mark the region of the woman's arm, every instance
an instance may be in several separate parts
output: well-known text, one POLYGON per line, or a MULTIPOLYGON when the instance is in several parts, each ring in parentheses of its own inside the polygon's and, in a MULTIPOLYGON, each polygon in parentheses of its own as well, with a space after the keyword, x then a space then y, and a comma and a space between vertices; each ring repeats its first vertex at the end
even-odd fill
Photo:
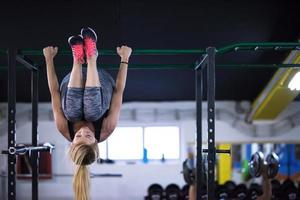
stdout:
POLYGON ((53 111, 54 118, 57 128, 62 134, 65 138, 66 137, 69 141, 70 139, 68 132, 67 121, 63 113, 61 106, 60 94, 59 89, 59 85, 54 65, 54 58, 57 53, 58 49, 57 47, 49 47, 51 46, 44 48, 43 51, 45 57, 47 73, 48 84, 51 96, 52 107, 53 111))
POLYGON ((195 184, 191 184, 189 187, 189 200, 196 200, 196 184, 194 183, 195 184))
POLYGON ((270 179, 268 177, 268 171, 267 173, 268 167, 265 165, 262 170, 262 186, 263 194, 256 199, 259 200, 270 200, 272 196, 272 188, 270 179))
POLYGON ((99 142, 106 140, 108 136, 112 133, 117 125, 119 118, 122 103, 123 93, 125 88, 127 73, 129 57, 130 57, 132 50, 131 48, 126 46, 122 46, 117 48, 117 52, 121 58, 121 61, 119 70, 116 81, 116 86, 113 93, 110 108, 108 115, 103 121, 103 123, 101 131, 100 141, 99 142))

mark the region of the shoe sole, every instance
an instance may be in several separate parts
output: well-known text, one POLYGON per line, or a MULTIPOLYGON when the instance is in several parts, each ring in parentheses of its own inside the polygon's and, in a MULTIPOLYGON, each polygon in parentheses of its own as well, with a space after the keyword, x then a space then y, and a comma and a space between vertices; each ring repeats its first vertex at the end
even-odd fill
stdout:
POLYGON ((81 35, 83 38, 83 33, 82 35, 83 29, 87 29, 91 31, 95 36, 95 43, 97 40, 97 34, 96 33, 92 28, 89 27, 81 29, 81 35))
POLYGON ((82 35, 78 35, 78 36, 71 36, 68 38, 68 43, 71 47, 70 41, 72 37, 77 37, 79 36, 80 37, 82 38, 83 41, 83 39, 82 35))

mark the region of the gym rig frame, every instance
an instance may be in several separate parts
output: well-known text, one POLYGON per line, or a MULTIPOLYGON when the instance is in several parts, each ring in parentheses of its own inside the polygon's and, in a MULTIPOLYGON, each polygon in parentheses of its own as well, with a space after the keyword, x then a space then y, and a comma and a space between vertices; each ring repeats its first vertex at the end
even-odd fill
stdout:
MULTIPOLYGON (((197 154, 196 163, 197 200, 201 200, 201 189, 204 183, 201 181, 202 174, 202 153, 208 153, 207 160, 208 164, 207 177, 207 197, 209 200, 214 199, 215 163, 216 153, 231 153, 230 150, 220 150, 215 148, 215 72, 216 68, 222 69, 231 68, 288 68, 295 67, 300 68, 300 64, 222 64, 216 65, 215 60, 217 55, 225 54, 230 52, 241 51, 273 51, 300 50, 300 43, 295 42, 287 43, 277 43, 240 43, 227 46, 217 49, 214 47, 209 47, 205 50, 201 49, 171 50, 164 49, 162 50, 134 50, 132 53, 133 56, 162 55, 188 55, 192 54, 201 55, 201 58, 194 64, 153 64, 149 65, 141 64, 130 64, 130 69, 194 69, 196 78, 196 125, 197 129, 196 140, 197 145, 196 150, 197 154), (203 90, 203 80, 205 69, 207 73, 207 97, 208 149, 202 149, 202 112, 203 90)), ((26 50, 18 51, 15 49, 4 50, 0 48, 0 53, 8 54, 8 148, 15 148, 15 122, 16 100, 16 60, 27 68, 31 70, 31 88, 32 110, 32 145, 37 148, 38 142, 38 134, 37 130, 38 122, 38 81, 39 67, 25 56, 43 56, 42 50, 26 50)), ((16 154, 8 153, 8 200, 14 200, 16 197, 16 172, 15 168, 16 160, 16 154)), ((32 200, 38 200, 38 151, 32 151, 31 163, 34 170, 32 170, 32 200)), ((98 55, 109 56, 117 55, 115 51, 111 50, 100 50, 98 55)), ((60 50, 58 56, 68 56, 72 53, 67 50, 60 50)), ((109 65, 111 64, 102 67, 112 69, 120 67, 117 65, 109 65)), ((6 150, 1 153, 7 153, 6 150)))
POLYGON ((16 155, 23 154, 30 150, 30 161, 32 169, 32 199, 37 200, 38 198, 38 176, 39 170, 38 161, 39 151, 44 151, 51 150, 53 146, 46 146, 38 147, 38 88, 39 66, 36 65, 28 59, 18 54, 17 49, 10 49, 7 51, 8 57, 8 122, 8 151, 2 151, 2 153, 8 155, 8 199, 12 200, 16 199, 16 155), (17 148, 16 143, 16 77, 16 63, 17 61, 31 71, 31 90, 32 112, 32 147, 17 148))

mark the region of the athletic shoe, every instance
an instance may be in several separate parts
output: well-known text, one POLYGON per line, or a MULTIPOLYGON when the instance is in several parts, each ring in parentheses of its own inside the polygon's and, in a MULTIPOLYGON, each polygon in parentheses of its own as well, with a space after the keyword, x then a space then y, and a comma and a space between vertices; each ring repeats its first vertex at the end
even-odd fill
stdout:
POLYGON ((87 58, 89 58, 94 55, 97 55, 98 53, 96 45, 97 40, 97 36, 94 30, 88 27, 89 28, 82 28, 81 30, 81 34, 83 38, 84 42, 84 47, 85 53, 87 58))
POLYGON ((75 60, 82 64, 84 63, 84 55, 85 57, 84 50, 84 44, 83 37, 80 35, 76 35, 78 36, 73 36, 69 37, 68 42, 72 50, 72 53, 75 60))

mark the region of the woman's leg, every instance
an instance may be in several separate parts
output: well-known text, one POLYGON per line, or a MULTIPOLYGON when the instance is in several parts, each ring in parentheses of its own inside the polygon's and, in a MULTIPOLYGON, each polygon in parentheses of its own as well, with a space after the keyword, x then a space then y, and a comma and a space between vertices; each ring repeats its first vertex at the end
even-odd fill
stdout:
POLYGON ((91 28, 85 28, 87 29, 82 29, 81 33, 83 37, 85 45, 85 49, 87 64, 87 75, 85 85, 83 104, 84 104, 84 110, 83 110, 86 121, 95 121, 99 119, 103 114, 103 100, 100 79, 99 74, 97 68, 97 56, 98 56, 96 44, 97 38, 96 34, 91 28))
POLYGON ((68 85, 68 87, 81 88, 85 87, 84 86, 82 72, 82 64, 77 61, 74 58, 72 70, 70 75, 70 79, 68 85))
POLYGON ((82 88, 84 87, 82 75, 82 65, 84 62, 84 42, 82 36, 71 36, 68 41, 70 46, 72 50, 73 58, 73 65, 68 86, 69 87, 82 88))
POLYGON ((92 56, 91 58, 87 59, 87 74, 84 93, 84 98, 83 102, 84 106, 84 110, 83 110, 85 118, 88 121, 95 121, 99 119, 103 114, 103 100, 101 86, 99 78, 99 75, 96 62, 97 56, 92 56))
POLYGON ((97 68, 97 56, 96 54, 88 58, 87 59, 87 76, 86 80, 85 87, 100 87, 101 85, 97 68))
POLYGON ((83 114, 83 104, 84 84, 82 72, 82 66, 84 55, 83 44, 83 40, 81 36, 74 36, 69 39, 69 43, 72 49, 73 57, 73 65, 68 84, 67 93, 66 91, 65 108, 65 114, 68 120, 73 122, 82 120, 83 114))
POLYGON ((84 47, 86 56, 87 64, 87 76, 86 80, 85 87, 101 87, 100 82, 97 67, 97 59, 98 53, 96 44, 97 40, 97 36, 95 32, 95 31, 90 28, 84 28, 81 30, 81 34, 83 38, 84 42, 84 47))

